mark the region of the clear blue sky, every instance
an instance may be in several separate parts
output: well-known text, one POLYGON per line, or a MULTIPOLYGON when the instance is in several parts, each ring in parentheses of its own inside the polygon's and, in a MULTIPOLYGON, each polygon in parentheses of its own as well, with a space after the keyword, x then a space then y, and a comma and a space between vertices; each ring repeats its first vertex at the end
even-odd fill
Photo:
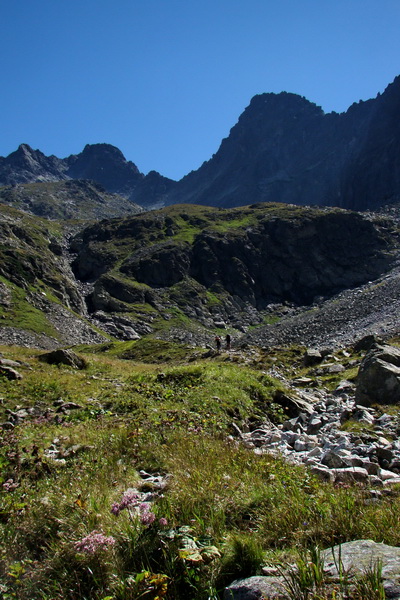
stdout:
POLYGON ((106 142, 116 146, 145 173, 153 169, 177 180, 210 158, 255 93, 287 91, 297 93, 320 105, 325 112, 346 110, 353 102, 375 97, 400 73, 400 0, 0 0, 0 48, 2 81, 0 95, 0 156, 6 156, 24 142, 41 151, 63 158, 81 151, 86 143, 106 142))

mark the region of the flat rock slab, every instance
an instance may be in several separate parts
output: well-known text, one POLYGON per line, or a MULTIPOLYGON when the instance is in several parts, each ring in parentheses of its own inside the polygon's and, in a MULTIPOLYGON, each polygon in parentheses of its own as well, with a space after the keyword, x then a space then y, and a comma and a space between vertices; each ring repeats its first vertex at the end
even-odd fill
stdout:
POLYGON ((348 542, 324 551, 323 556, 325 563, 325 572, 334 578, 340 579, 338 569, 340 564, 342 564, 343 570, 354 575, 361 575, 376 565, 380 561, 382 565, 382 576, 385 593, 387 599, 396 600, 400 600, 400 548, 374 542, 370 540, 360 540, 356 541, 348 542))
POLYGON ((382 575, 384 579, 394 579, 400 581, 400 548, 387 545, 368 540, 358 540, 345 543, 326 550, 322 554, 324 561, 324 571, 332 577, 339 578, 339 564, 342 564, 343 570, 348 571, 355 575, 360 575, 380 561, 382 562, 382 575))
MULTIPOLYGON (((387 545, 368 540, 358 540, 339 545, 322 551, 321 556, 324 562, 324 572, 331 583, 340 581, 339 569, 348 575, 351 580, 363 575, 380 562, 382 566, 382 577, 386 598, 392 600, 400 600, 400 548, 387 545)), ((285 589, 284 578, 275 576, 255 576, 244 579, 236 580, 224 590, 223 600, 262 600, 266 598, 270 600, 288 600, 289 596, 285 589)))
POLYGON ((269 576, 271 577, 261 576, 255 576, 244 579, 237 580, 224 590, 223 600, 263 600, 264 598, 268 598, 268 600, 283 600, 287 599, 287 595, 284 590, 284 582, 283 577, 269 576))

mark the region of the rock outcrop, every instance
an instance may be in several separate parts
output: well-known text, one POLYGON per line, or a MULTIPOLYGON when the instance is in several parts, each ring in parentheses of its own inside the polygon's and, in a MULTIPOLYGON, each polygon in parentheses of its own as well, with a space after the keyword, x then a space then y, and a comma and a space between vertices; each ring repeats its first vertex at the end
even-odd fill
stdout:
POLYGON ((73 265, 76 276, 82 280, 91 282, 94 289, 89 298, 90 311, 129 312, 128 304, 145 303, 157 310, 176 304, 188 316, 210 326, 216 321, 236 324, 241 313, 254 310, 253 318, 272 303, 311 304, 317 297, 328 296, 376 277, 391 265, 392 258, 389 251, 392 243, 385 220, 382 230, 379 223, 345 211, 306 209, 281 205, 258 205, 230 211, 191 207, 174 207, 119 221, 104 222, 86 228, 74 241, 73 248, 77 255, 73 265))
POLYGON ((377 345, 368 352, 363 361, 360 368, 357 381, 356 398, 358 403, 362 405, 369 406, 372 404, 398 404, 400 401, 400 349, 385 345, 377 345))

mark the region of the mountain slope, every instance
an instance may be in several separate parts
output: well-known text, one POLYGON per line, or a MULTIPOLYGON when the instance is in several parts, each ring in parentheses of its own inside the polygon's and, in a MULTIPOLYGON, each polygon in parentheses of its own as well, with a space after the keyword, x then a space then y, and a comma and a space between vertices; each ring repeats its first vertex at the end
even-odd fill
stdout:
POLYGON ((324 114, 321 109, 304 98, 293 94, 264 94, 254 97, 215 155, 198 169, 181 180, 168 195, 168 203, 188 202, 223 207, 239 206, 247 203, 276 201, 307 205, 339 206, 358 210, 373 209, 388 203, 397 203, 400 199, 400 129, 398 116, 400 112, 400 76, 382 94, 373 100, 352 105, 345 114, 324 114))
POLYGON ((7 186, 13 186, 20 184, 38 182, 53 182, 73 179, 88 180, 98 183, 109 192, 119 194, 144 206, 151 206, 163 201, 166 192, 174 182, 152 170, 147 176, 140 172, 134 163, 127 161, 119 149, 109 144, 98 144, 86 145, 81 153, 61 159, 54 156, 46 157, 40 150, 33 150, 28 144, 21 144, 18 149, 7 157, 0 157, 0 185, 7 186))
POLYGON ((217 321, 225 321, 236 327, 262 320, 259 313, 272 303, 291 302, 297 304, 309 304, 318 296, 331 296, 341 290, 355 286, 377 277, 392 265, 394 243, 390 224, 384 220, 373 220, 342 210, 314 209, 274 204, 260 205, 227 210, 178 205, 159 211, 120 220, 105 221, 86 228, 75 240, 73 248, 77 255, 73 267, 78 279, 91 282, 94 287, 89 299, 89 311, 132 313, 139 307, 152 313, 152 319, 171 318, 176 307, 184 315, 208 327, 217 321))
POLYGON ((69 344, 101 340, 108 336, 127 340, 150 334, 186 341, 205 341, 215 328, 228 327, 234 334, 296 310, 299 306, 321 301, 339 292, 374 280, 392 268, 397 254, 397 228, 388 218, 367 217, 339 209, 320 209, 274 204, 260 204, 228 210, 188 205, 178 205, 160 210, 94 223, 72 238, 67 225, 42 219, 0 204, 0 340, 7 343, 33 343, 19 334, 23 330, 48 336, 46 345, 69 344))
POLYGON ((93 182, 83 180, 66 180, 64 181, 42 182, 0 187, 0 202, 31 213, 38 216, 59 220, 72 219, 85 221, 129 215, 139 213, 144 209, 119 195, 107 193, 100 185, 93 182))

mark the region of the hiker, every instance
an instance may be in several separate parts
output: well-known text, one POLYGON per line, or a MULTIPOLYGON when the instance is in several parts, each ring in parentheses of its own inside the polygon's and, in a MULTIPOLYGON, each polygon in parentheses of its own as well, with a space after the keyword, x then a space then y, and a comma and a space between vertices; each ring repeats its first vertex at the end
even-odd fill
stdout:
POLYGON ((221 348, 221 338, 218 336, 216 336, 215 339, 217 351, 219 352, 221 348))
POLYGON ((231 346, 231 338, 230 334, 227 334, 225 339, 226 341, 226 350, 230 350, 231 346))

